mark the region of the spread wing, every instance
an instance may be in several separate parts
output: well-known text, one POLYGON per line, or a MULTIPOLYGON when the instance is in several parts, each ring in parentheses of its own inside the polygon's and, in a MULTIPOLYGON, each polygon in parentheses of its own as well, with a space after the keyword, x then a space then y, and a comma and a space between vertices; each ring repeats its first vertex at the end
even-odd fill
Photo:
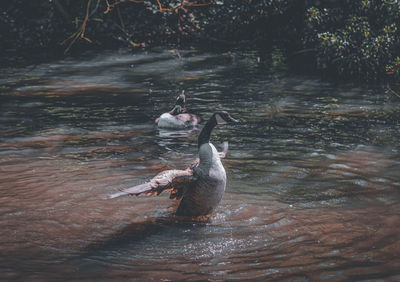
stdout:
MULTIPOLYGON (((197 167, 199 163, 199 158, 196 159, 187 169, 183 170, 169 170, 163 171, 158 174, 148 182, 132 187, 121 190, 115 193, 111 194, 106 197, 108 199, 112 199, 120 196, 129 195, 133 195, 137 196, 141 194, 152 195, 158 195, 165 190, 171 192, 170 199, 174 198, 179 199, 183 195, 185 188, 189 187, 197 178, 193 175, 193 168, 197 167)), ((221 158, 225 157, 228 150, 228 142, 222 143, 223 151, 218 153, 221 158)))
POLYGON ((176 190, 180 190, 185 186, 196 180, 193 175, 193 171, 189 168, 188 168, 184 170, 167 170, 162 172, 158 174, 148 182, 132 187, 121 190, 118 192, 108 195, 106 199, 110 199, 126 195, 136 195, 136 196, 141 194, 154 195, 154 194, 158 195, 165 190, 171 191, 171 195, 178 194, 176 190))

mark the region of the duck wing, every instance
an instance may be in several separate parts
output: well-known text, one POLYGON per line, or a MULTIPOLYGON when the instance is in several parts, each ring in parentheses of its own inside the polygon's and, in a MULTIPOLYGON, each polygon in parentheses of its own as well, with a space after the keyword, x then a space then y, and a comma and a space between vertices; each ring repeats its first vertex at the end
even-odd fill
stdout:
POLYGON ((154 194, 158 195, 165 190, 169 190, 172 194, 176 190, 175 187, 180 189, 189 184, 195 180, 192 169, 188 168, 184 170, 169 170, 163 171, 158 174, 148 182, 132 187, 121 190, 118 192, 108 195, 106 199, 112 199, 120 196, 129 195, 135 195, 137 196, 141 194, 154 195, 154 194))
POLYGON ((227 141, 224 141, 222 144, 222 152, 218 152, 220 158, 225 158, 226 155, 228 151, 229 145, 227 141))
MULTIPOLYGON (((197 178, 193 175, 193 169, 199 165, 199 158, 196 159, 187 169, 183 170, 175 170, 177 169, 163 171, 158 174, 149 181, 145 183, 132 187, 121 190, 115 193, 111 194, 105 198, 110 199, 116 198, 120 196, 131 195, 137 196, 141 194, 152 195, 158 195, 165 190, 172 192, 170 196, 171 199, 175 198, 177 199, 181 198, 183 194, 185 189, 191 185, 197 178)), ((228 149, 228 142, 223 142, 222 147, 222 152, 218 152, 220 158, 224 158, 226 156, 228 149)))

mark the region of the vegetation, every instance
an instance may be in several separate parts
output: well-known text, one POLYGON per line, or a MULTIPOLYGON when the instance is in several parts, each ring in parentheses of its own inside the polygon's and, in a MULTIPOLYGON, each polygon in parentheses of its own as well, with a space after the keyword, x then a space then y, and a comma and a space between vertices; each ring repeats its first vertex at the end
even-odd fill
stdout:
POLYGON ((398 24, 400 20, 400 2, 396 0, 247 0, 64 0, 33 1, 13 0, 4 3, 3 15, 0 19, 0 37, 3 55, 13 51, 22 52, 36 48, 40 50, 44 48, 58 52, 76 52, 86 48, 114 48, 123 45, 135 48, 149 48, 160 45, 172 45, 182 47, 196 46, 197 47, 233 49, 255 49, 268 54, 275 46, 284 51, 289 61, 301 59, 302 64, 316 67, 332 76, 350 77, 357 80, 399 80, 400 51, 400 40, 398 24))
POLYGON ((385 76, 391 76, 395 79, 399 80, 400 50, 400 31, 398 27, 400 20, 400 2, 396 0, 363 0, 361 1, 345 1, 346 5, 339 5, 331 7, 318 7, 312 6, 307 9, 307 24, 304 31, 305 37, 304 44, 317 49, 318 68, 329 69, 337 74, 369 80, 375 80, 385 76))

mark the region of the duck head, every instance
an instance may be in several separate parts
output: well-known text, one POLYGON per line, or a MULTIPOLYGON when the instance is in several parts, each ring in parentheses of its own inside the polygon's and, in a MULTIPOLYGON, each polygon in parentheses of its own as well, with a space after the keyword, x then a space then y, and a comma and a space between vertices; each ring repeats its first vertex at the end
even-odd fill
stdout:
POLYGON ((230 114, 226 111, 217 111, 219 112, 215 112, 213 116, 214 116, 216 123, 217 124, 219 125, 231 123, 238 123, 239 121, 230 116, 230 114))
POLYGON ((183 109, 185 106, 186 102, 186 98, 184 93, 184 89, 181 94, 177 97, 175 105, 178 105, 182 107, 183 109))
POLYGON ((182 91, 182 93, 177 97, 176 102, 174 107, 169 113, 172 115, 178 115, 185 111, 186 98, 184 94, 184 91, 182 91))
POLYGON ((199 148, 202 144, 207 143, 210 141, 210 136, 213 129, 216 125, 219 125, 231 123, 238 123, 239 121, 231 117, 229 113, 226 111, 218 111, 217 113, 216 111, 202 129, 198 138, 198 146, 199 148))

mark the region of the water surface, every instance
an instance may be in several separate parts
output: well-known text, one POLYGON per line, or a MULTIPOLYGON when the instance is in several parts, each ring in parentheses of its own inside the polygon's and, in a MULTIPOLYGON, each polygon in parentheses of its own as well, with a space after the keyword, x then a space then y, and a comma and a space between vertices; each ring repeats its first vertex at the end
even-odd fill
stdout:
POLYGON ((346 85, 336 86, 311 77, 288 74, 267 57, 260 60, 256 52, 215 54, 187 51, 166 51, 158 53, 107 52, 21 68, 5 67, 0 72, 0 280, 40 280, 67 279, 78 280, 240 280, 244 279, 333 280, 400 279, 400 173, 400 100, 382 87, 362 88, 346 85), (183 131, 161 131, 154 126, 154 121, 161 113, 170 110, 176 95, 185 89, 189 107, 206 119, 216 110, 227 110, 242 123, 217 127, 211 141, 218 147, 224 141, 229 141, 230 151, 223 161, 228 177, 227 190, 221 203, 209 222, 181 222, 172 216, 176 205, 165 192, 158 197, 127 197, 104 201, 106 195, 116 190, 142 183, 164 169, 185 167, 196 157, 198 129, 183 131))

